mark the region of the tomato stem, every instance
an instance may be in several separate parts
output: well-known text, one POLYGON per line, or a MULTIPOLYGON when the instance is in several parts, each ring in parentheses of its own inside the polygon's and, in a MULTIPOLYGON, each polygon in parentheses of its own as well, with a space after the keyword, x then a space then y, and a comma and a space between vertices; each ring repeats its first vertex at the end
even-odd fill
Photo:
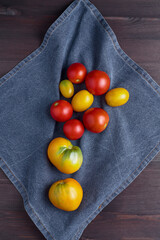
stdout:
POLYGON ((81 79, 76 79, 76 82, 79 82, 80 80, 81 79))

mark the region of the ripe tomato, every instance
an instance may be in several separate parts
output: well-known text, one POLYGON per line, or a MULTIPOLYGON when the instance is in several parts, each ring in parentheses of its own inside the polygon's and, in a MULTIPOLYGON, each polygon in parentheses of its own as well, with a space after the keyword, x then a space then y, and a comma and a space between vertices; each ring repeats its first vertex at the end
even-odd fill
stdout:
POLYGON ((72 117, 73 111, 73 109, 70 103, 64 100, 59 100, 55 102, 51 105, 50 112, 50 113, 53 119, 59 122, 64 122, 68 120, 72 117))
POLYGON ((49 199, 54 206, 62 210, 67 211, 72 211, 76 210, 79 206, 82 200, 83 196, 83 190, 81 186, 76 180, 71 178, 66 178, 68 179, 60 180, 52 184, 49 190, 48 197, 49 195, 49 199))
POLYGON ((83 121, 84 125, 86 128, 88 130, 95 133, 99 133, 103 131, 107 127, 109 120, 109 116, 107 112, 101 108, 91 108, 86 111, 83 116, 83 121))
POLYGON ((76 84, 78 84, 84 81, 85 77, 87 73, 87 71, 84 65, 80 63, 72 63, 74 64, 70 65, 67 71, 67 76, 70 81, 76 84))
POLYGON ((74 96, 71 103, 74 111, 78 112, 82 112, 84 111, 91 106, 94 100, 94 99, 93 95, 86 90, 82 90, 80 91, 74 95, 74 96))
POLYGON ((84 127, 82 123, 82 122, 76 119, 73 119, 69 120, 64 124, 63 129, 64 133, 67 138, 71 140, 75 140, 81 138, 84 132, 84 127))
POLYGON ((110 86, 110 79, 108 75, 104 72, 99 70, 94 70, 90 72, 89 72, 86 77, 85 81, 86 87, 90 93, 91 92, 94 95, 101 95, 105 93, 106 93, 110 86))
POLYGON ((126 89, 122 88, 115 88, 107 92, 106 96, 105 94, 105 99, 107 104, 112 107, 115 107, 123 105, 129 100, 129 93, 126 89))
POLYGON ((83 155, 81 149, 77 146, 73 146, 71 142, 67 139, 60 137, 53 139, 49 144, 47 151, 48 157, 51 163, 60 171, 66 174, 71 174, 77 171, 81 167, 83 160, 83 155))
POLYGON ((59 87, 61 94, 66 98, 71 98, 73 96, 74 92, 74 87, 71 81, 67 80, 64 80, 60 82, 59 87))

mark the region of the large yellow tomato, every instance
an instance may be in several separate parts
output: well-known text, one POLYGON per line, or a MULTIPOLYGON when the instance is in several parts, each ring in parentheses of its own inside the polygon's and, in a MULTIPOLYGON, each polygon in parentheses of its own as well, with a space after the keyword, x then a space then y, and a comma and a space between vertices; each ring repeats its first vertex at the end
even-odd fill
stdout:
POLYGON ((81 186, 76 180, 71 178, 68 178, 64 180, 60 180, 52 184, 52 185, 49 190, 49 199, 54 206, 65 211, 72 211, 76 210, 79 206, 82 200, 83 196, 83 190, 81 186))
POLYGON ((74 95, 74 96, 71 103, 74 111, 78 112, 82 112, 89 108, 92 104, 94 100, 94 99, 93 95, 86 90, 82 90, 80 91, 74 95))
POLYGON ((74 92, 74 87, 71 81, 67 80, 64 80, 60 82, 59 87, 61 94, 66 98, 71 98, 73 96, 74 92))
POLYGON ((70 141, 64 138, 59 137, 54 139, 50 142, 47 152, 48 153, 48 157, 52 164, 60 171, 64 173, 69 174, 76 172, 81 166, 83 161, 83 156, 81 150, 78 146, 73 146, 70 141))
POLYGON ((106 103, 110 106, 113 107, 115 107, 123 105, 126 103, 127 103, 127 102, 129 98, 129 93, 126 89, 122 88, 115 88, 113 89, 108 92, 107 93, 105 96, 106 103))

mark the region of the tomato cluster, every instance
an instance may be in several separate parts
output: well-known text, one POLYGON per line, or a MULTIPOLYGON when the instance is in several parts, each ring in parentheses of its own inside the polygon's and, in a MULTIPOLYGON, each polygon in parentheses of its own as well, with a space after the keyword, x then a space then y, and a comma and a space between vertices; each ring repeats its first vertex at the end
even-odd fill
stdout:
POLYGON ((107 127, 109 120, 109 116, 107 112, 101 108, 92 108, 88 109, 92 104, 94 100, 94 94, 96 96, 105 94, 107 92, 105 99, 107 104, 113 107, 119 106, 125 104, 129 98, 129 94, 127 90, 123 88, 116 88, 109 91, 108 90, 110 86, 110 79, 108 75, 103 71, 98 70, 94 70, 88 73, 84 65, 80 63, 72 63, 67 70, 67 74, 68 80, 64 80, 60 82, 59 88, 62 95, 67 98, 71 98, 73 96, 71 104, 64 100, 59 100, 53 103, 50 109, 51 116, 57 121, 61 122, 65 122, 63 129, 65 136, 69 139, 74 140, 78 139, 83 135, 84 131, 84 125, 87 130, 95 133, 99 133, 103 131, 107 127), (84 80, 87 90, 82 90, 74 95, 74 88, 73 84, 79 84, 83 82, 84 80), (69 120, 72 116, 73 110, 77 112, 81 112, 85 111, 83 118, 83 123, 77 119, 73 119, 69 120))
MULTIPOLYGON (((59 87, 61 93, 65 98, 69 98, 73 97, 70 104, 68 101, 62 100, 57 100, 51 105, 50 112, 51 116, 57 121, 61 122, 65 122, 63 126, 63 132, 68 139, 59 137, 52 140, 49 145, 47 151, 48 157, 52 164, 60 171, 66 174, 71 174, 79 170, 83 161, 83 155, 81 149, 77 146, 73 146, 71 142, 67 139, 74 140, 81 138, 84 132, 84 127, 91 132, 98 133, 104 131, 108 124, 109 120, 109 115, 104 109, 96 107, 94 108, 90 108, 94 100, 94 95, 102 95, 106 93, 105 98, 107 105, 114 107, 121 106, 127 102, 129 98, 129 94, 127 90, 123 88, 116 88, 109 91, 108 90, 110 86, 110 78, 104 71, 94 70, 88 73, 84 65, 80 63, 74 63, 67 69, 67 75, 68 79, 60 82, 59 87), (85 81, 86 88, 80 91, 74 95, 74 84, 80 84, 81 82, 85 81), (73 112, 84 112, 83 117, 83 123, 77 119, 71 119, 73 112)), ((79 206, 83 197, 83 190, 80 184, 74 179, 68 178, 53 183, 49 190, 49 199, 54 206, 65 211, 75 211, 79 206)))

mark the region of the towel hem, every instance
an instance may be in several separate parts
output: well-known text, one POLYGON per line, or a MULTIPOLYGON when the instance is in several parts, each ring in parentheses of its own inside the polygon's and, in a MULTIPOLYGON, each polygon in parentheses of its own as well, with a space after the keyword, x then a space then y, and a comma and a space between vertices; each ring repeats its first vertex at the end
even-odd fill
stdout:
POLYGON ((90 9, 92 13, 100 24, 108 34, 110 37, 112 41, 114 47, 118 54, 123 60, 126 63, 146 81, 159 96, 160 96, 160 87, 157 82, 155 82, 151 76, 142 68, 128 56, 120 46, 118 42, 117 38, 115 34, 103 16, 95 6, 88 0, 82 0, 86 6, 90 9))
MULTIPOLYGON (((71 239, 74 240, 78 240, 87 226, 103 209, 105 207, 118 195, 132 183, 135 179, 151 161, 158 153, 160 150, 160 144, 158 141, 158 143, 146 157, 142 160, 140 164, 127 178, 111 195, 106 197, 97 209, 88 217, 78 229, 75 234, 71 239)), ((1 157, 0 159, 0 166, 1 168, 10 180, 14 185, 21 195, 23 199, 25 209, 28 214, 39 230, 40 230, 47 240, 55 240, 55 239, 47 229, 47 228, 42 222, 38 215, 32 207, 29 201, 26 189, 20 181, 14 174, 10 169, 6 163, 1 157)))
POLYGON ((44 37, 43 41, 40 46, 29 55, 25 58, 19 63, 11 70, 6 74, 2 77, 0 79, 0 87, 9 79, 13 76, 19 71, 29 62, 32 60, 42 52, 46 47, 49 39, 52 35, 53 33, 60 25, 72 12, 76 7, 81 0, 74 0, 63 13, 56 19, 48 29, 44 37))
POLYGON ((152 160, 160 151, 160 142, 157 143, 157 144, 151 151, 141 162, 137 168, 130 174, 129 175, 123 183, 109 196, 108 195, 105 199, 95 211, 95 212, 90 215, 87 220, 84 221, 84 222, 76 233, 72 239, 73 240, 78 240, 82 234, 84 230, 87 226, 102 210, 118 195, 132 183, 136 178, 152 160))
MULTIPOLYGON (((75 9, 79 2, 83 1, 91 10, 97 19, 97 20, 101 25, 108 33, 112 40, 114 46, 116 50, 122 59, 132 68, 148 83, 149 83, 153 90, 158 94, 160 94, 160 88, 158 84, 152 79, 150 75, 130 58, 121 48, 113 31, 108 24, 104 18, 95 6, 88 0, 76 0, 69 5, 69 6, 57 19, 50 27, 45 34, 44 39, 42 43, 39 48, 38 48, 18 64, 10 71, 0 79, 0 87, 4 83, 19 71, 26 63, 30 62, 33 58, 37 56, 44 50, 47 45, 49 39, 54 31, 71 13, 75 9)), ((158 143, 144 160, 142 160, 140 164, 127 178, 109 197, 107 196, 100 206, 96 209, 94 213, 91 214, 87 220, 85 220, 77 230, 75 234, 72 238, 72 240, 78 240, 87 226, 103 209, 107 205, 119 194, 128 186, 133 182, 133 181, 142 171, 158 153, 160 150, 160 143, 158 143)), ((37 227, 48 240, 56 240, 47 229, 47 228, 33 208, 29 202, 27 191, 23 185, 10 169, 2 158, 0 158, 0 166, 4 172, 17 189, 21 195, 23 199, 24 205, 26 211, 37 227)))

